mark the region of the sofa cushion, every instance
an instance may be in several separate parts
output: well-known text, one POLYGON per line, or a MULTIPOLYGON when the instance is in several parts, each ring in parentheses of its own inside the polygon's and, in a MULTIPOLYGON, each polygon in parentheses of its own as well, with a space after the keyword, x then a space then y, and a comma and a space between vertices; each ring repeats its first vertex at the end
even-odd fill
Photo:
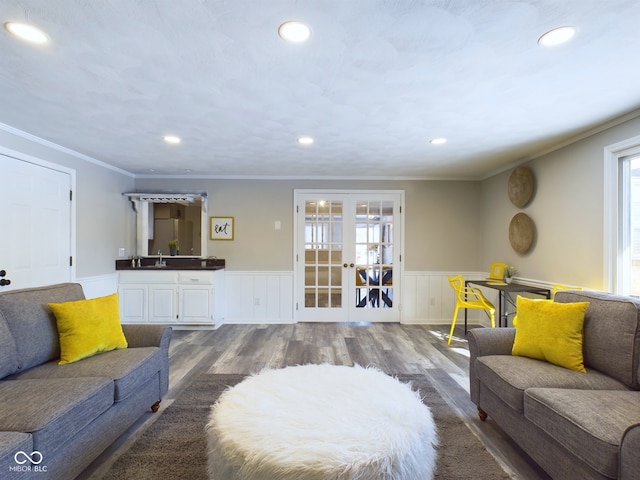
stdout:
POLYGON ((11 431, 31 433, 33 440, 33 449, 41 452, 44 457, 77 433, 109 408, 113 403, 114 384, 110 378, 76 378, 69 379, 5 380, 0 383, 0 431, 11 431))
POLYGON ((9 291, 0 294, 0 310, 8 325, 16 345, 18 360, 18 370, 24 370, 48 361, 59 358, 59 345, 58 334, 54 316, 47 303, 84 299, 84 295, 81 285, 68 283, 42 287, 9 291))
POLYGON ((28 379, 44 379, 90 377, 107 377, 114 382, 114 401, 118 402, 126 398, 154 375, 162 369, 162 350, 157 347, 141 347, 139 348, 130 348, 103 353, 77 362, 60 366, 55 360, 8 378, 21 380, 28 379))
POLYGON ((564 389, 531 388, 525 392, 524 410, 526 418, 551 436, 579 459, 604 476, 617 479, 618 473, 618 459, 619 447, 625 430, 631 425, 640 422, 640 391, 603 391, 564 389))
POLYGON ((594 368, 619 380, 631 388, 638 390, 640 386, 638 369, 640 365, 640 300, 635 298, 596 292, 582 291, 561 291, 556 294, 555 301, 564 303, 586 301, 591 302, 585 314, 583 351, 585 366, 594 368))
POLYGON ((18 357, 16 345, 7 323, 1 311, 0 312, 0 379, 15 372, 18 368, 18 357))
MULTIPOLYGON (((21 478, 17 472, 21 464, 15 461, 16 453, 21 451, 30 456, 33 452, 33 446, 31 434, 19 432, 0 431, 0 471, 4 475, 9 475, 9 478, 21 478)), ((19 454, 18 462, 22 461, 25 459, 19 454)), ((2 478, 8 478, 3 476, 2 478)))
POLYGON ((62 303, 50 303, 49 306, 55 315, 60 345, 60 365, 74 362, 94 355, 99 353, 121 348, 127 348, 127 341, 124 335, 120 322, 118 302, 118 295, 115 293, 110 295, 84 300, 79 300, 62 303))
POLYGON ((590 369, 585 373, 574 371, 545 362, 524 357, 505 355, 491 355, 477 358, 475 366, 476 375, 480 381, 513 409, 522 413, 524 409, 524 392, 529 388, 535 387, 568 388, 594 390, 628 390, 624 384, 594 369, 590 369))
POLYGON ((511 354, 547 361, 556 365, 582 372, 586 372, 583 362, 583 325, 585 313, 589 302, 563 303, 558 303, 548 300, 530 299, 518 295, 517 302, 517 321, 515 338, 511 354))

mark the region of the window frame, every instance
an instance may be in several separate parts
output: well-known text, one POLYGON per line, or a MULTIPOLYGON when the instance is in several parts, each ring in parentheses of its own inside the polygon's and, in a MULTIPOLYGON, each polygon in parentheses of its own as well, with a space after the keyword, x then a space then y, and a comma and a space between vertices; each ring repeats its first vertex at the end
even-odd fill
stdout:
POLYGON ((621 266, 623 259, 628 256, 625 252, 625 242, 628 238, 623 221, 625 217, 629 215, 629 209, 621 208, 629 203, 630 195, 628 190, 624 188, 625 182, 629 176, 629 168, 624 168, 627 160, 640 154, 640 135, 625 140, 605 147, 604 152, 604 206, 603 229, 604 262, 603 269, 604 288, 608 291, 622 294, 626 294, 625 289, 624 270, 621 266))

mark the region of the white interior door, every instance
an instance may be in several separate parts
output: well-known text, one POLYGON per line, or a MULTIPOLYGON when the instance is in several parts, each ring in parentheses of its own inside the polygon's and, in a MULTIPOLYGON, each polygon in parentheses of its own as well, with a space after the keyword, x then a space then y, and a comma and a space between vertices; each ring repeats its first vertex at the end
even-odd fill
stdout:
POLYGON ((0 153, 0 189, 3 193, 3 206, 0 210, 0 224, 2 228, 0 239, 0 269, 7 273, 2 279, 11 281, 9 285, 0 286, 1 291, 72 281, 71 209, 72 205, 70 194, 72 187, 71 174, 26 161, 19 160, 0 153))
POLYGON ((400 270, 400 241, 401 223, 400 212, 402 197, 401 193, 367 192, 324 192, 312 193, 297 191, 296 199, 296 319, 300 321, 322 321, 333 322, 356 321, 381 321, 396 322, 400 320, 399 308, 400 270))

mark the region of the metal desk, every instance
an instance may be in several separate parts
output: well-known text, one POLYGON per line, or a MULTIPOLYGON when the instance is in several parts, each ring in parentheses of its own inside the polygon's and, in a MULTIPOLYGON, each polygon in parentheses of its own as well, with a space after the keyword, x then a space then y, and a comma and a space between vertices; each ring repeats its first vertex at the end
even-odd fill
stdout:
MULTIPOLYGON (((550 300, 551 292, 549 288, 539 287, 514 282, 507 284, 506 282, 502 283, 496 281, 478 280, 466 280, 465 287, 470 284, 498 290, 498 327, 508 326, 508 313, 505 311, 508 303, 515 307, 515 302, 508 296, 512 293, 529 293, 543 296, 550 300), (504 326, 502 321, 504 317, 504 326)), ((465 309, 465 334, 467 330, 467 309, 465 309)))

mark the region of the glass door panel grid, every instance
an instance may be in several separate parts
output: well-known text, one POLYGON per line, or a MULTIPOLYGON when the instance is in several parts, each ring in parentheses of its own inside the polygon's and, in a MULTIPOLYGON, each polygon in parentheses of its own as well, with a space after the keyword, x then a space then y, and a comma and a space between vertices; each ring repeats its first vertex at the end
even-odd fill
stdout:
POLYGON ((342 303, 343 233, 343 206, 342 201, 328 201, 319 200, 305 202, 305 308, 342 308, 342 303))
POLYGON ((355 243, 356 253, 356 306, 360 308, 391 308, 393 301, 393 288, 392 284, 393 272, 393 201, 358 201, 356 205, 355 243))

